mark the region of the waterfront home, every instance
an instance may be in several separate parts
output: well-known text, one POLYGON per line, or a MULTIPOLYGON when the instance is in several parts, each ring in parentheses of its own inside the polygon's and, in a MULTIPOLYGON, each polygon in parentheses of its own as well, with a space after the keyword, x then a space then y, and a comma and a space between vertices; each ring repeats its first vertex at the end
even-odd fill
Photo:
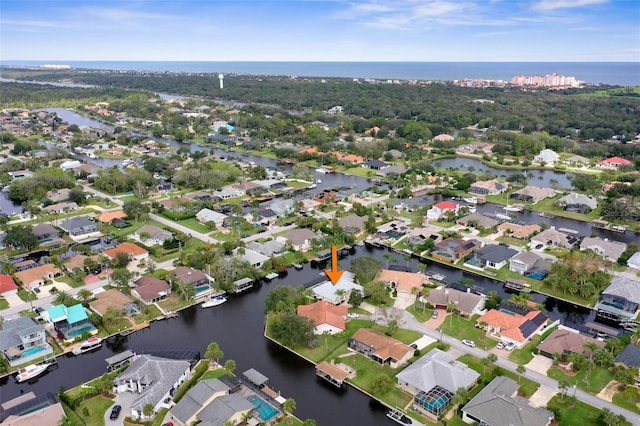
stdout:
MULTIPOLYGON (((287 186, 286 182, 280 179, 265 179, 261 180, 253 180, 249 182, 256 185, 264 190, 276 190, 286 188, 287 186)), ((246 195, 251 195, 248 191, 246 195)))
POLYGON ((479 213, 472 213, 456 220, 457 223, 462 226, 480 229, 488 229, 492 228, 500 223, 498 220, 483 215, 479 213))
POLYGON ((289 244, 293 250, 300 251, 306 251, 310 249, 313 241, 318 237, 312 230, 304 228, 298 229, 293 229, 289 231, 283 236, 278 236, 275 240, 289 244))
POLYGON ((279 217, 285 217, 295 212, 295 200, 291 199, 282 199, 273 202, 269 206, 272 211, 279 217))
POLYGON ((131 418, 138 420, 147 420, 153 417, 160 409, 172 407, 175 394, 180 385, 191 376, 191 365, 188 361, 169 359, 144 354, 137 357, 129 367, 115 379, 113 391, 117 394, 127 392, 137 394, 131 405, 131 418), (147 403, 153 407, 153 415, 144 417, 143 411, 147 403))
POLYGON ((246 262, 250 265, 255 268, 261 268, 270 258, 256 251, 243 247, 239 247, 235 249, 234 248, 233 253, 234 257, 241 260, 242 262, 246 262))
POLYGON ((0 350, 11 366, 21 365, 53 353, 53 349, 48 343, 45 327, 32 318, 27 316, 23 316, 3 322, 0 331, 0 350))
POLYGON ((627 265, 628 267, 633 269, 640 270, 640 251, 639 251, 635 253, 627 260, 627 265))
POLYGON ((522 240, 529 238, 532 235, 540 232, 542 228, 536 224, 523 225, 509 222, 504 222, 497 226, 497 230, 504 236, 506 236, 522 240))
POLYGON ((131 316, 139 314, 141 310, 140 306, 132 299, 116 288, 100 292, 95 295, 95 300, 89 303, 91 310, 92 310, 101 316, 104 316, 109 308, 113 308, 117 311, 131 316))
POLYGON ((38 244, 42 245, 49 246, 57 244, 64 242, 58 230, 50 224, 46 223, 40 223, 32 227, 32 232, 38 241, 38 244))
MULTIPOLYGON (((238 197, 245 195, 245 191, 241 189, 228 185, 214 192, 214 195, 222 199, 226 199, 238 197)), ((262 191, 263 189, 257 186, 256 190, 262 191)))
POLYGON ((556 191, 551 188, 536 186, 528 186, 513 192, 510 196, 511 199, 528 203, 536 203, 544 199, 552 197, 556 195, 556 191))
POLYGON ((134 282, 136 287, 131 290, 132 295, 141 300, 144 304, 149 305, 165 299, 171 292, 171 288, 167 282, 151 276, 144 276, 139 278, 134 282))
POLYGON ((431 289, 426 297, 421 298, 432 305, 436 309, 449 309, 451 304, 455 305, 455 309, 463 316, 470 316, 482 313, 485 303, 485 296, 473 293, 469 289, 465 292, 452 288, 445 287, 443 288, 431 289))
POLYGON ((346 329, 345 319, 348 313, 348 306, 339 306, 323 301, 319 301, 308 305, 299 305, 297 308, 297 315, 303 317, 310 319, 314 324, 314 334, 321 335, 326 334, 334 334, 342 332, 346 329))
POLYGON ((520 314, 503 310, 492 309, 476 320, 476 324, 486 324, 485 331, 492 337, 507 342, 513 342, 518 348, 524 344, 536 334, 539 330, 543 329, 549 319, 547 315, 540 311, 534 310, 530 311, 525 315, 520 314))
POLYGON ((357 235, 363 232, 366 228, 366 222, 368 218, 355 215, 356 214, 352 214, 338 219, 338 225, 343 229, 345 233, 353 235, 357 235))
POLYGON ((33 392, 29 392, 11 400, 4 401, 3 404, 8 409, 3 414, 14 413, 5 417, 1 425, 9 426, 58 426, 65 423, 67 416, 61 404, 56 401, 54 396, 49 393, 45 402, 42 398, 37 398, 33 392))
POLYGON ((423 274, 410 272, 382 269, 374 281, 379 281, 384 283, 391 288, 406 294, 412 294, 414 289, 422 290, 423 285, 428 282, 423 274))
POLYGON ((136 231, 132 236, 137 239, 144 244, 148 246, 157 245, 162 245, 166 241, 172 239, 174 235, 172 232, 165 230, 153 225, 147 225, 145 224, 136 231))
POLYGON ((94 335, 98 333, 97 328, 89 321, 87 313, 82 304, 78 304, 68 307, 64 305, 55 305, 45 310, 41 313, 41 317, 46 321, 52 324, 59 338, 67 344, 81 337, 86 334, 94 335))
POLYGON ((247 244, 246 248, 257 252, 269 257, 276 257, 281 255, 285 253, 285 244, 279 241, 274 240, 270 240, 262 243, 254 241, 248 244, 247 244))
POLYGON ((361 164, 365 162, 365 158, 362 157, 358 155, 350 154, 345 154, 340 152, 336 152, 334 153, 333 153, 340 162, 347 163, 354 165, 361 164))
POLYGON ((95 222, 83 216, 79 216, 68 219, 60 224, 60 228, 68 232, 72 239, 76 240, 80 240, 101 235, 99 228, 95 222))
POLYGON ((495 195, 499 194, 503 192, 507 189, 507 184, 494 179, 486 181, 479 181, 472 183, 467 192, 474 194, 482 196, 491 195, 495 195))
POLYGON ((457 215, 460 206, 459 204, 447 201, 434 204, 427 212, 426 219, 428 221, 435 221, 439 220, 444 217, 452 215, 454 216, 457 215))
POLYGON ((0 274, 0 296, 5 297, 13 295, 16 295, 18 291, 18 287, 13 278, 9 275, 4 274, 0 274))
POLYGON ((544 163, 544 164, 553 166, 557 162, 559 162, 560 158, 559 154, 554 151, 550 149, 543 149, 539 154, 534 157, 534 161, 540 164, 544 163))
POLYGON ((59 165, 60 169, 61 169, 66 172, 74 169, 82 164, 80 161, 76 160, 69 160, 63 162, 59 165))
POLYGON ((183 213, 193 210, 193 202, 189 198, 183 197, 175 197, 158 201, 158 204, 163 208, 172 212, 177 213, 183 213))
POLYGON ((615 361, 616 364, 622 364, 629 368, 640 368, 640 347, 633 344, 629 344, 616 356, 615 361))
POLYGON ((482 242, 474 239, 466 240, 450 237, 436 244, 431 251, 431 256, 437 259, 447 262, 454 263, 467 257, 468 255, 482 247, 482 242))
POLYGON ((588 196, 584 194, 572 192, 562 197, 555 202, 560 206, 566 211, 582 214, 587 214, 593 209, 597 208, 598 204, 596 200, 593 196, 588 196))
POLYGON ((169 273, 168 278, 175 284, 184 286, 189 285, 193 287, 196 298, 202 297, 209 294, 211 292, 213 279, 209 277, 202 271, 184 266, 180 266, 169 273))
POLYGON ((400 220, 394 220, 377 226, 376 231, 377 236, 384 239, 390 238, 393 239, 399 239, 405 235, 409 230, 410 221, 400 218, 400 220))
POLYGON ((329 280, 323 282, 311 289, 316 299, 326 301, 336 305, 338 305, 348 300, 352 291, 358 291, 362 294, 364 294, 364 288, 360 285, 355 283, 355 276, 350 272, 346 270, 335 285, 329 280))
MULTIPOLYGON (((264 225, 268 225, 278 217, 276 213, 270 208, 262 208, 255 212, 255 222, 264 225)), ((249 222, 253 222, 253 215, 250 213, 245 216, 249 222)))
POLYGON ((363 167, 373 170, 380 170, 390 166, 389 165, 389 164, 383 161, 375 159, 373 159, 368 161, 363 164, 363 167))
POLYGON ((498 270, 507 265, 509 260, 518 253, 517 251, 508 247, 498 244, 496 245, 487 245, 475 251, 465 263, 466 266, 482 270, 486 268, 490 268, 498 270))
POLYGON ((437 417, 449 407, 452 398, 459 388, 470 389, 478 381, 480 374, 463 363, 456 360, 454 356, 439 349, 433 349, 396 375, 399 387, 413 396, 412 407, 420 412, 424 412, 428 415, 437 417))
POLYGON ((589 344, 595 344, 601 349, 605 347, 605 342, 596 339, 592 337, 581 334, 578 330, 563 327, 554 331, 541 343, 537 347, 540 354, 553 359, 555 353, 561 356, 567 356, 574 353, 581 354, 590 359, 593 354, 591 350, 584 345, 589 344))
POLYGON ((545 246, 540 248, 541 249, 547 247, 559 247, 569 249, 577 242, 577 238, 574 236, 557 230, 553 227, 550 227, 531 238, 529 246, 533 248, 537 247, 540 245, 545 246))
POLYGON ((376 175, 378 176, 389 177, 397 177, 405 173, 406 173, 407 169, 404 165, 390 165, 390 166, 382 168, 382 169, 376 171, 376 175))
POLYGON ((447 134, 438 134, 437 136, 433 137, 433 139, 431 140, 438 142, 451 142, 455 140, 454 136, 447 134))
POLYGON ((15 278, 19 280, 23 287, 27 290, 32 290, 43 286, 47 280, 52 280, 57 275, 61 274, 61 270, 51 263, 30 268, 14 273, 15 278))
POLYGON ((524 251, 519 253, 510 259, 509 260, 509 270, 527 276, 537 273, 546 276, 551 268, 551 263, 546 260, 541 256, 533 252, 524 251))
POLYGON ((599 237, 585 237, 580 244, 580 251, 590 250, 604 258, 604 259, 615 263, 626 250, 628 245, 625 243, 603 239, 599 237))
POLYGON ((111 259, 115 259, 119 253, 124 253, 128 255, 130 260, 140 260, 145 259, 149 257, 149 252, 141 247, 133 243, 129 242, 124 242, 114 248, 110 249, 103 252, 104 255, 111 259))
POLYGON ((73 170, 75 177, 79 178, 82 177, 94 177, 98 176, 98 172, 103 169, 95 164, 87 163, 74 168, 73 170))
POLYGON ((41 210, 47 214, 63 214, 75 211, 77 211, 79 207, 78 207, 77 203, 73 202, 62 202, 60 203, 52 204, 45 207, 41 210))
POLYGON ((601 293, 599 300, 596 306, 596 311, 600 314, 607 316, 631 318, 636 318, 640 312, 639 308, 640 304, 640 281, 631 279, 623 276, 619 276, 612 279, 609 286, 601 293))
POLYGON ((554 418, 554 414, 550 411, 541 407, 533 407, 528 400, 518 395, 520 384, 514 380, 504 376, 497 376, 462 408, 462 419, 465 423, 474 424, 519 426, 549 426, 554 418))
POLYGON ((374 330, 366 328, 359 328, 348 341, 348 349, 361 354, 381 365, 387 365, 393 368, 397 368, 407 363, 414 354, 415 350, 394 338, 374 330))
MULTIPOLYGON (((228 194, 235 196, 243 196, 245 195, 252 196, 258 195, 264 193, 267 189, 258 183, 254 181, 250 182, 246 182, 234 184, 230 186, 228 194)), ((217 193, 220 197, 224 199, 225 197, 219 194, 217 193)), ((223 191, 227 188, 222 188, 223 191)), ((231 197, 226 197, 227 198, 233 198, 231 197)))
POLYGON ((215 399, 230 394, 230 387, 217 378, 204 380, 198 381, 170 411, 173 421, 179 425, 190 425, 203 420, 198 417, 198 414, 201 410, 215 399))
POLYGON ((634 165, 632 161, 619 157, 613 157, 601 161, 596 163, 596 167, 601 168, 613 169, 617 169, 623 166, 629 166, 634 165))
POLYGON ((196 215, 196 219, 200 222, 204 224, 210 223, 214 223, 216 227, 222 226, 224 222, 229 216, 225 214, 217 212, 207 208, 202 208, 196 215))

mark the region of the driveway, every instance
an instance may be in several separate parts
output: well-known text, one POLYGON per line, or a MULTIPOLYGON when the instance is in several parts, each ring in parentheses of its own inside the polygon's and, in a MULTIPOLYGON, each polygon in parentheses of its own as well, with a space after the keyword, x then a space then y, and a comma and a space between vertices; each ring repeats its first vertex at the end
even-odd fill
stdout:
POLYGON ((131 414, 131 406, 134 401, 138 395, 130 392, 125 392, 123 393, 117 394, 114 404, 108 408, 105 414, 105 426, 123 426, 125 417, 131 414), (112 420, 109 418, 112 408, 115 405, 120 405, 122 408, 119 416, 116 420, 112 420))
POLYGON ((544 385, 540 385, 538 389, 529 399, 530 404, 535 407, 546 407, 548 403, 558 392, 550 387, 544 385))
POLYGON ((9 306, 16 306, 20 305, 24 303, 20 298, 17 293, 15 294, 4 295, 5 300, 9 303, 9 306))
POLYGON ((405 309, 413 304, 415 301, 416 296, 412 294, 404 292, 397 292, 397 295, 394 303, 394 307, 402 309, 405 309))
POLYGON ((529 363, 525 365, 526 368, 532 370, 541 374, 546 375, 548 370, 553 364, 553 360, 547 357, 540 355, 535 355, 533 359, 529 363))

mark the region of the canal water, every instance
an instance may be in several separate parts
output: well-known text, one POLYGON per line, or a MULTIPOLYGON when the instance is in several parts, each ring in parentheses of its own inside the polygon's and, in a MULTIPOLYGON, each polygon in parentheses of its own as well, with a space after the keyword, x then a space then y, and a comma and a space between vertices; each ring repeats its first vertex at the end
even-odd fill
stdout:
MULTIPOLYGON (((1 399, 6 400, 30 391, 40 394, 47 392, 57 393, 61 386, 71 388, 107 371, 105 358, 127 349, 137 352, 168 350, 194 350, 203 353, 210 342, 217 342, 225 353, 225 359, 235 359, 240 373, 250 368, 255 368, 270 378, 269 384, 284 396, 294 398, 297 403, 297 415, 302 418, 315 418, 319 425, 390 425, 390 421, 384 416, 385 408, 365 395, 352 388, 340 390, 317 379, 312 365, 264 338, 264 297, 278 285, 297 287, 318 279, 325 266, 307 263, 302 270, 290 269, 286 276, 258 286, 252 291, 239 297, 231 297, 227 303, 211 309, 202 309, 197 305, 182 311, 177 318, 153 322, 149 328, 106 343, 101 350, 76 357, 59 357, 59 368, 50 372, 33 383, 15 384, 12 378, 4 378, 0 384, 1 399)), ((534 294, 534 301, 545 304, 551 317, 571 326, 580 327, 594 316, 590 310, 534 294)), ((446 274, 448 282, 455 282, 464 276, 474 278, 477 286, 483 287, 485 292, 495 290, 507 298, 501 284, 444 266, 428 262, 427 270, 446 274)), ((361 256, 373 256, 382 261, 384 267, 387 260, 383 256, 389 250, 365 246, 353 248, 352 253, 340 261, 340 267, 348 269, 351 260, 361 256)), ((391 264, 408 266, 417 271, 418 260, 414 257, 408 261, 399 254, 391 252, 395 259, 391 264)))

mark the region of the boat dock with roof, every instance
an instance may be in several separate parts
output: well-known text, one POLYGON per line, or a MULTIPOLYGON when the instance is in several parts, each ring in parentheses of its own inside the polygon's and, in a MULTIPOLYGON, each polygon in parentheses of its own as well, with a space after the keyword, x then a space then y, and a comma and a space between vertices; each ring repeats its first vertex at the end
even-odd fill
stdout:
POLYGON ((114 371, 130 363, 135 355, 135 353, 130 350, 125 350, 125 351, 105 359, 107 363, 107 371, 110 372, 114 371))
POLYGON ((349 376, 350 374, 334 365, 327 362, 322 362, 316 365, 316 376, 323 379, 333 385, 340 388, 344 385, 345 381, 349 376))

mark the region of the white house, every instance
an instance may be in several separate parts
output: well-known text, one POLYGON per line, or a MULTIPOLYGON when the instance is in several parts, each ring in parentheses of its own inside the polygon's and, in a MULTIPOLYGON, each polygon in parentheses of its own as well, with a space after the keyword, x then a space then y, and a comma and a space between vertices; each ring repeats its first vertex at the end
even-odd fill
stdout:
POLYGON ((256 251, 246 248, 236 248, 233 252, 234 256, 240 258, 240 260, 244 262, 248 262, 252 267, 257 268, 261 268, 270 258, 256 251))
POLYGON ((635 253, 628 259, 627 264, 628 267, 633 269, 640 270, 640 251, 635 253))
POLYGON ((539 154, 534 157, 534 161, 538 163, 544 163, 548 165, 553 165, 560 160, 560 156, 554 151, 550 149, 543 149, 539 154))
POLYGON ((212 209, 202 208, 196 215, 196 219, 200 222, 204 224, 211 222, 215 223, 216 227, 221 226, 226 218, 228 218, 228 215, 211 210, 212 209))
POLYGON ((450 212, 457 215, 460 206, 459 204, 447 201, 443 201, 435 204, 427 212, 426 220, 438 220, 450 212))
POLYGON ((345 271, 340 279, 335 285, 330 281, 328 280, 311 289, 318 300, 324 300, 333 304, 337 305, 349 299, 350 293, 355 290, 357 290, 364 294, 364 288, 354 282, 355 276, 350 271, 345 271))

